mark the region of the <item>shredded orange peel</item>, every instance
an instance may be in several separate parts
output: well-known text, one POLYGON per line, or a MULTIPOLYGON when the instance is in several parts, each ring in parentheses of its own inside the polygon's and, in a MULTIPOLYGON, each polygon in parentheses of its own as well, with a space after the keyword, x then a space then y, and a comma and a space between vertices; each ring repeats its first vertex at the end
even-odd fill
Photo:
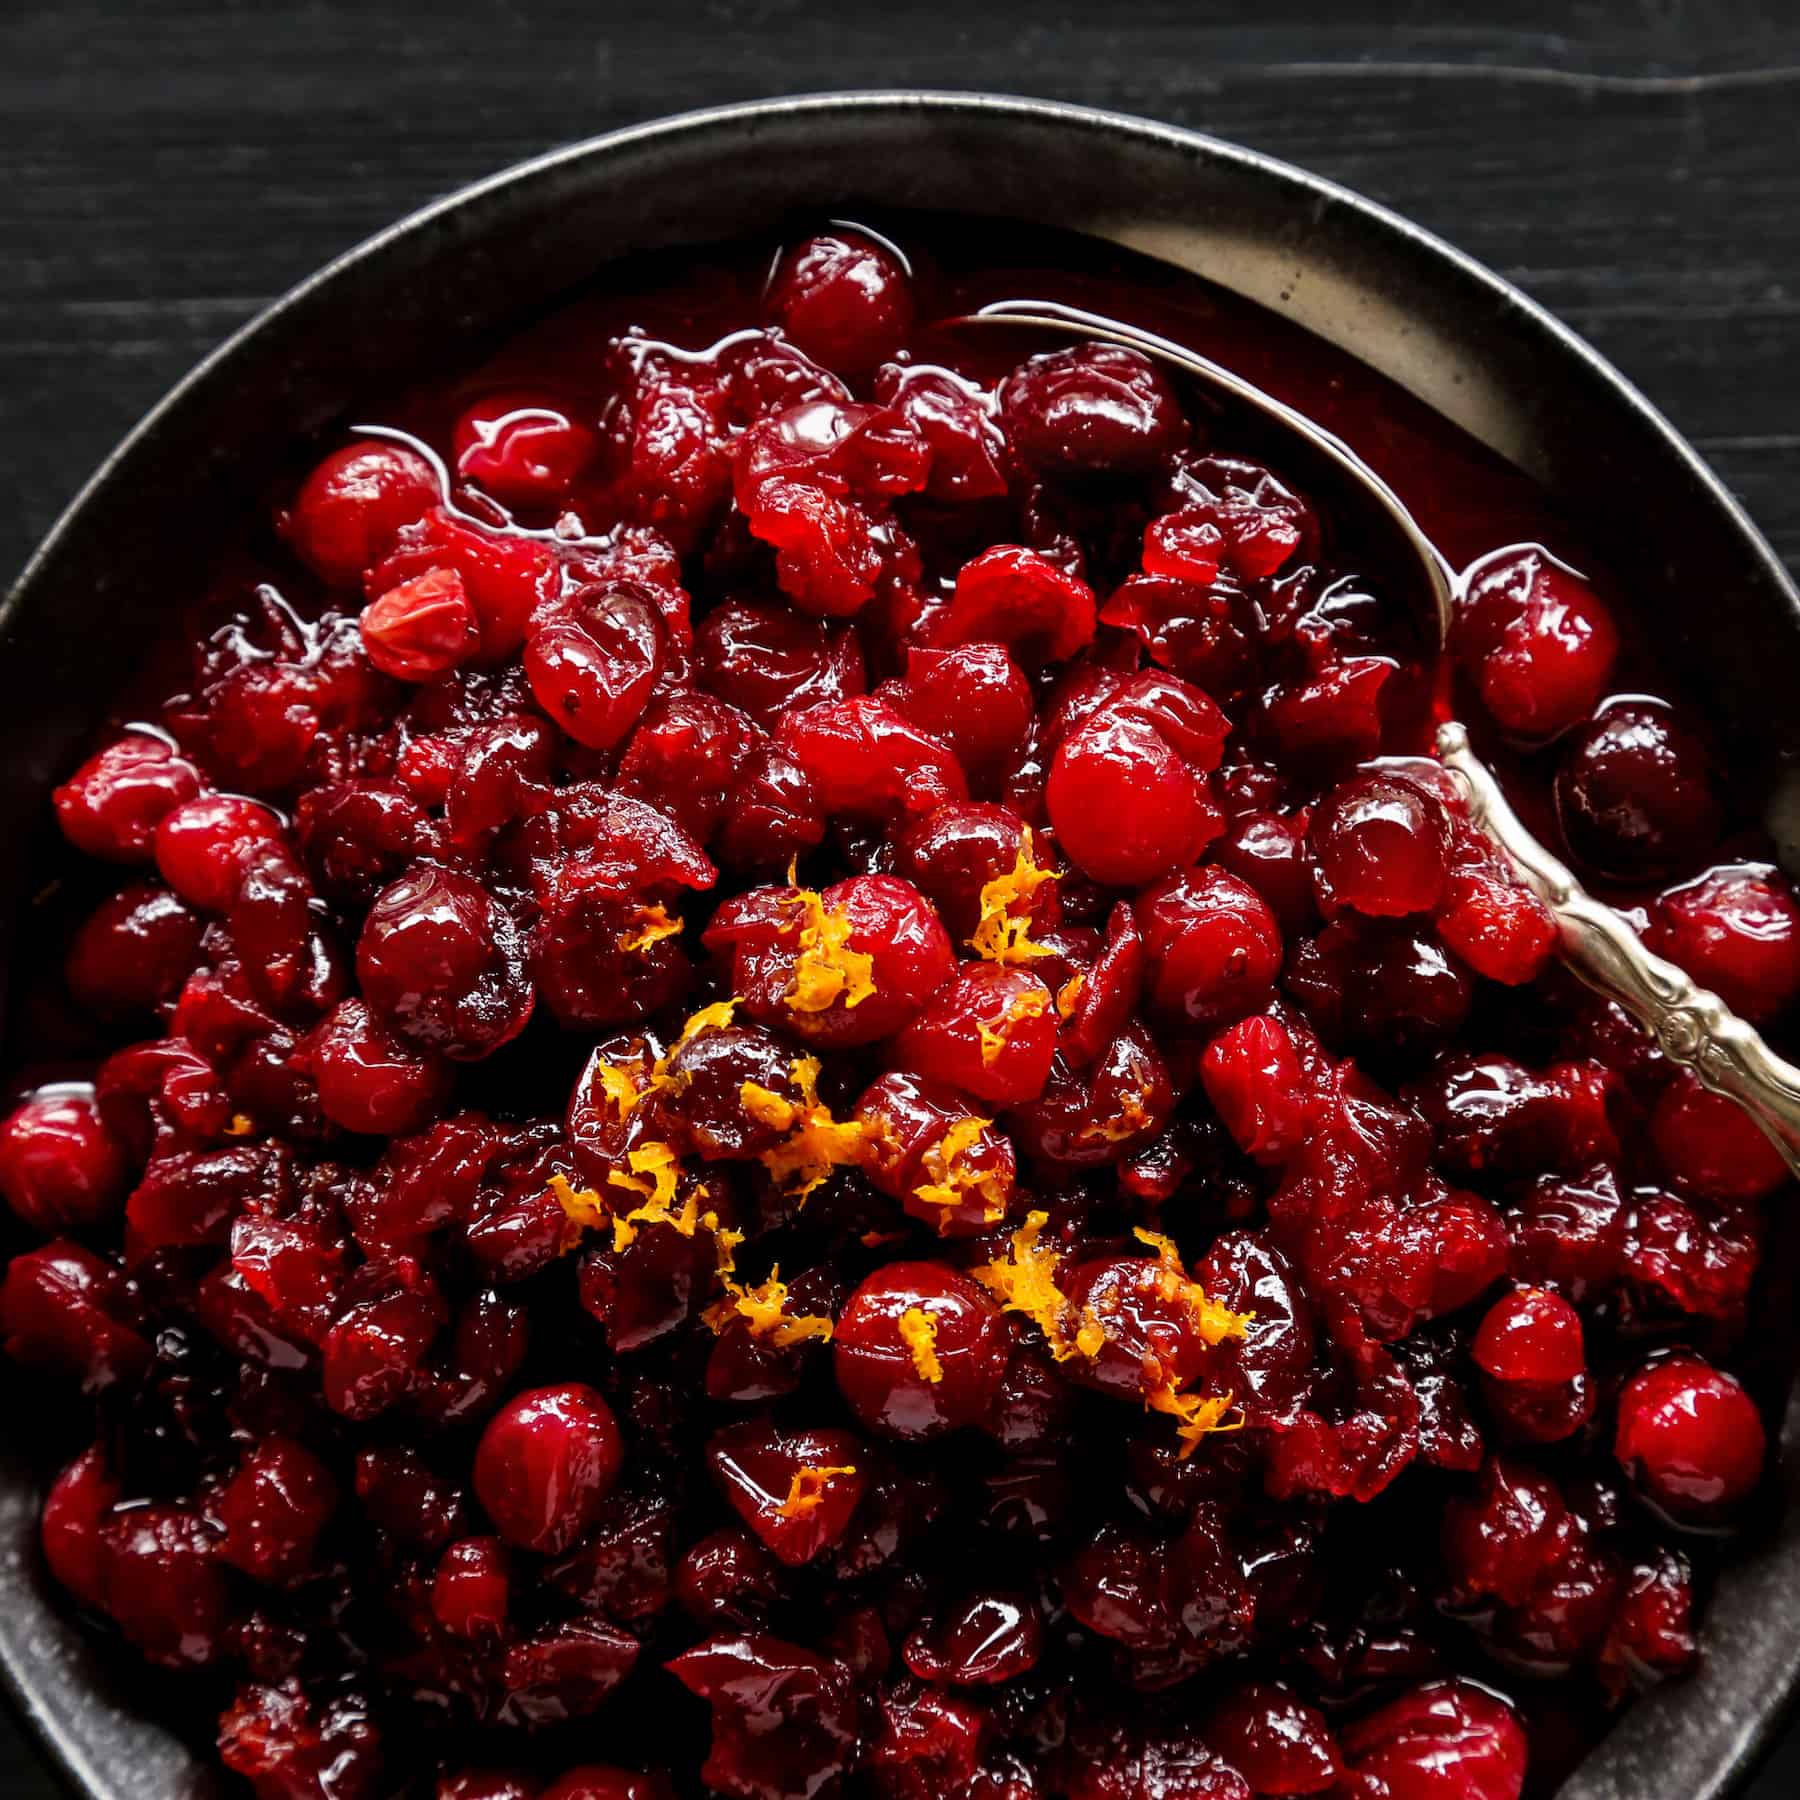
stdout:
POLYGON ((787 1496, 776 1510, 781 1517, 790 1519, 799 1518, 815 1510, 822 1502, 826 1485, 833 1477, 854 1475, 858 1472, 855 1465, 831 1466, 809 1466, 799 1469, 792 1478, 787 1496))
POLYGON ((828 1011, 841 1000, 847 1010, 855 1007, 876 993, 872 956, 848 947, 855 928, 846 907, 826 908, 819 891, 797 885, 794 863, 789 863, 788 880, 791 891, 781 902, 800 911, 799 948, 785 1002, 793 1012, 812 1014, 828 1011))
POLYGON ((991 1067, 1009 1044, 1013 1027, 1024 1020, 1044 1015, 1049 1008, 1050 998, 1047 990, 1040 987, 1017 995, 996 1019, 978 1024, 981 1059, 984 1065, 991 1067))
POLYGON ((1146 1085, 1137 1093, 1129 1093, 1122 1096, 1118 1113, 1111 1118, 1094 1121, 1086 1125, 1079 1134, 1079 1141, 1084 1143, 1109 1142, 1122 1142, 1140 1133, 1154 1122, 1146 1103, 1152 1090, 1146 1085))
POLYGON ((616 947, 624 953, 642 953, 659 941, 680 934, 684 928, 684 921, 679 918, 672 918, 660 902, 650 906, 638 908, 636 928, 619 936, 616 947))
POLYGON ((831 1318, 817 1315, 795 1315, 787 1313, 788 1287, 780 1280, 778 1264, 767 1280, 751 1288, 738 1284, 729 1272, 720 1271, 727 1295, 706 1311, 706 1321, 718 1333, 735 1317, 743 1316, 753 1337, 766 1338, 778 1349, 811 1340, 830 1342, 834 1328, 831 1318))
POLYGON ((817 1057, 801 1056, 791 1063, 791 1078, 800 1098, 794 1100, 756 1082, 746 1081, 740 1086, 740 1102, 751 1118, 773 1130, 787 1134, 782 1142, 763 1152, 760 1159, 776 1184, 802 1203, 838 1166, 859 1166, 877 1129, 867 1122, 835 1119, 829 1106, 819 1100, 816 1087, 822 1068, 817 1057))
POLYGON ((1084 973, 1077 971, 1059 989, 1056 998, 1056 1006, 1059 1018, 1066 1022, 1072 1015, 1086 986, 1087 977, 1084 973))
POLYGON ((914 1186, 915 1197, 927 1204, 948 1209, 958 1207, 974 1195, 983 1204, 985 1223, 996 1223, 1004 1216, 1010 1193, 1008 1185, 998 1171, 978 1169, 969 1163, 968 1156, 995 1121, 973 1116, 958 1120, 924 1153, 921 1167, 927 1179, 914 1186))
POLYGON ((1021 1313, 1039 1327, 1055 1361, 1065 1361, 1078 1352, 1079 1344, 1069 1338, 1064 1323, 1070 1304, 1053 1279, 1063 1254, 1039 1242, 1049 1214, 1034 1210, 1010 1237, 1007 1254, 969 1272, 1001 1302, 1002 1310, 1021 1313))
POLYGON ((898 1334, 910 1353, 915 1370, 921 1379, 930 1384, 940 1384, 944 1377, 944 1371, 936 1350, 937 1325, 929 1313, 919 1307, 911 1307, 903 1313, 898 1323, 898 1334))
POLYGON ((979 921, 967 943, 984 959, 1003 964, 1024 963, 1053 953, 1049 947, 1032 942, 1029 933, 1033 922, 1028 908, 1032 896, 1043 883, 1062 879, 1060 872, 1040 867, 1036 861, 1034 836, 1030 827, 1026 826, 1011 870, 989 880, 979 892, 979 921))
POLYGON ((1139 1227, 1134 1229, 1135 1238, 1155 1251, 1158 1259, 1157 1285, 1160 1295, 1169 1302, 1184 1302, 1188 1307, 1198 1334, 1210 1347, 1230 1338, 1243 1339, 1255 1313, 1237 1313, 1207 1295, 1202 1285, 1188 1275, 1176 1245, 1166 1235, 1139 1227))
POLYGON ((646 1077, 640 1066, 628 1061, 597 1064, 595 1074, 607 1099, 613 1103, 622 1124, 638 1104, 657 1093, 677 1088, 681 1079, 669 1071, 675 1055, 702 1032, 730 1026, 738 1001, 735 997, 701 1008, 689 1017, 674 1044, 662 1056, 655 1058, 646 1077))

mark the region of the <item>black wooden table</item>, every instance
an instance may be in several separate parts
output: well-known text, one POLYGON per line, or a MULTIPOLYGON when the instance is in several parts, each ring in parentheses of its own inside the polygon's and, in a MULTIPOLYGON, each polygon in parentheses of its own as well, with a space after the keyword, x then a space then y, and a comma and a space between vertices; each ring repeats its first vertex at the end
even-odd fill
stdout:
MULTIPOLYGON (((1584 333, 1658 402, 1736 489, 1790 566, 1800 566, 1800 11, 1794 0, 1476 1, 1436 10, 1420 0, 1109 0, 1105 3, 919 0, 659 0, 651 7, 596 0, 309 0, 9 0, 0 15, 0 578, 9 577, 93 465, 172 380, 271 297, 339 250, 436 194, 563 141, 663 113, 735 99, 847 86, 932 85, 1063 97, 1199 126, 1318 170, 1393 205, 1511 277, 1584 333)), ((55 1790, 0 1718, 0 1795, 35 1800, 55 1790)), ((1756 1788, 1758 1800, 1800 1794, 1800 1744, 1756 1788)))

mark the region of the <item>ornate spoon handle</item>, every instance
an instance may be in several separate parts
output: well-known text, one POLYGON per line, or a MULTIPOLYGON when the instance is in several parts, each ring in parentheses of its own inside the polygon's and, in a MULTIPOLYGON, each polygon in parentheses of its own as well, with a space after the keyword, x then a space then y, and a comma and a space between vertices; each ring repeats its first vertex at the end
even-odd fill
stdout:
POLYGON ((1652 953, 1617 911, 1588 894, 1569 869, 1530 834, 1511 807, 1496 780, 1472 750, 1466 729, 1451 721, 1438 728, 1437 755, 1463 788, 1471 821, 1502 850, 1522 878, 1546 904, 1557 922, 1562 957, 1587 984, 1625 1007, 1652 1036, 1668 1059, 1691 1068, 1706 1088, 1734 1100, 1755 1120, 1796 1173, 1800 1175, 1800 1070, 1773 1052, 1757 1030, 1730 1010, 1716 994, 1695 984, 1679 967, 1652 953))

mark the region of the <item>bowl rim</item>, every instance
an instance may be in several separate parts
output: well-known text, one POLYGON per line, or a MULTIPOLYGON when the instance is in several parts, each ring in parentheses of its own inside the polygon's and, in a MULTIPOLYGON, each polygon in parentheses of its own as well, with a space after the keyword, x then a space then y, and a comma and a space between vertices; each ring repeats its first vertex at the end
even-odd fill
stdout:
MULTIPOLYGON (((1452 279, 1466 301, 1481 297, 1509 322, 1624 406, 1711 505, 1760 579, 1800 618, 1800 590, 1743 506, 1648 396, 1572 329, 1510 282, 1454 245, 1381 203, 1292 163, 1194 129, 1073 102, 978 91, 876 87, 807 93, 696 109, 631 124, 547 151, 444 194, 342 251, 239 326, 153 404, 106 455, 56 518, 0 599, 0 648, 69 545, 78 539, 95 501, 132 474, 169 422, 205 402, 257 345, 305 307, 404 244, 430 234, 486 200, 642 148, 814 117, 842 122, 901 115, 1033 125, 1112 137, 1246 175, 1292 194, 1296 203, 1348 213, 1358 228, 1452 279)), ((1799 1633, 1763 1670, 1753 1711, 1720 1708, 1707 1717, 1704 1745, 1689 1743, 1679 1791, 1685 1800, 1718 1800, 1747 1779, 1777 1738, 1800 1695, 1799 1633)), ((32 1649, 0 1623, 0 1687, 42 1745, 53 1772, 69 1790, 90 1800, 125 1800, 38 1691, 32 1649)), ((1562 1792, 1567 1800, 1633 1800, 1643 1769, 1615 1753, 1625 1728, 1616 1728, 1585 1759, 1562 1792)), ((1787 1517, 1800 1520, 1800 1485, 1791 1478, 1782 1495, 1787 1517)), ((1784 1438, 1800 1438, 1799 1396, 1789 1408, 1784 1438)), ((1783 1545, 1790 1571, 1800 1575, 1800 1545, 1783 1545)))

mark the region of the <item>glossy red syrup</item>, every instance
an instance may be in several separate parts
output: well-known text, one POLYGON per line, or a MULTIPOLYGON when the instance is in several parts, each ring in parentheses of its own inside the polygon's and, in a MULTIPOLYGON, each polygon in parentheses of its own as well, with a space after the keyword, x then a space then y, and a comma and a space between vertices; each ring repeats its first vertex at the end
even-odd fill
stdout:
POLYGON ((1582 496, 1542 497, 1390 387, 1279 321, 1095 246, 910 221, 896 243, 844 225, 637 270, 428 390, 371 400, 253 520, 228 523, 213 600, 54 798, 68 853, 16 1014, 34 1030, 0 1136, 0 1189, 18 1224, 0 1295, 3 1347, 73 1425, 42 1514, 46 1565, 92 1625, 184 1679, 222 1763, 264 1799, 590 1800, 712 1791, 746 1800, 1251 1800, 1507 1800, 1544 1790, 1637 1688, 1687 1672, 1704 1636, 1696 1574, 1753 1515, 1783 1370, 1745 1354, 1779 1159, 1551 961, 1552 931, 1418 755, 1446 693, 1587 876, 1641 907, 1652 941, 1779 1033, 1800 985, 1800 909, 1734 811, 1742 792, 1621 623, 1621 599, 1574 530, 1582 496), (1321 418, 1387 474, 1469 580, 1445 661, 1353 508, 1262 433, 1129 352, 938 323, 993 297, 1063 298, 1182 337, 1321 418))

